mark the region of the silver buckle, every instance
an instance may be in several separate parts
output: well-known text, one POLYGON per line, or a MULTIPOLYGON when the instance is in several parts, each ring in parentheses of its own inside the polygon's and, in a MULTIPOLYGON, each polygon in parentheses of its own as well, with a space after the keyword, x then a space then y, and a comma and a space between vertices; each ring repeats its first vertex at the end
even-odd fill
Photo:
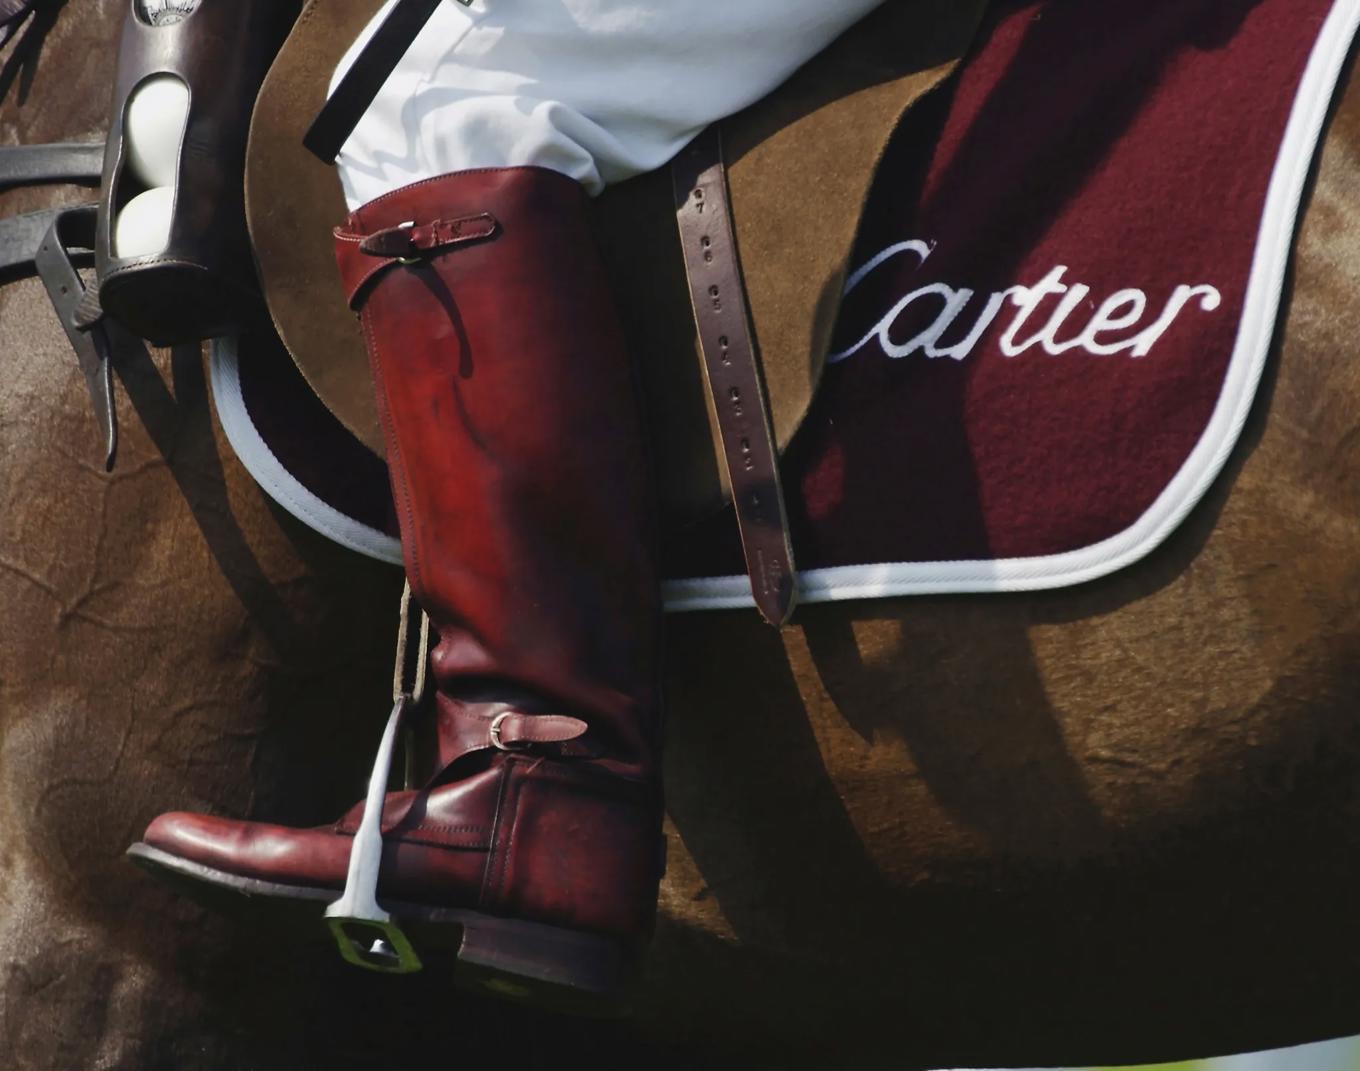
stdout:
POLYGON ((489 730, 489 735, 492 745, 497 749, 504 751, 520 751, 526 749, 531 745, 527 742, 523 741, 516 744, 503 743, 501 736, 501 723, 514 712, 507 710, 499 714, 492 720, 489 730))
MULTIPOLYGON (((401 256, 394 258, 397 263, 403 265, 413 265, 422 262, 425 258, 422 256, 401 256)), ((397 225, 398 228, 404 230, 413 230, 416 224, 414 220, 408 220, 397 225)), ((409 583, 403 598, 403 618, 404 620, 406 603, 409 598, 409 583)))

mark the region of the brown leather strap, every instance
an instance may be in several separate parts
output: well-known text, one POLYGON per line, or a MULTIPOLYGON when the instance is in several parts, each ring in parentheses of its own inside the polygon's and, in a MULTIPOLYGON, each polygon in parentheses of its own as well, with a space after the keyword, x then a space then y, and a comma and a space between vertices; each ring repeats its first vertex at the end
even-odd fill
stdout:
POLYGON ((522 750, 538 745, 555 745, 558 754, 570 756, 584 753, 581 747, 570 745, 588 732, 588 723, 568 715, 523 712, 505 704, 449 704, 440 711, 441 765, 445 766, 457 758, 476 751, 495 749, 506 751, 522 750))
POLYGON ((715 124, 701 133, 674 161, 672 171, 678 225, 708 387, 714 404, 737 519, 756 605, 766 620, 777 627, 786 623, 797 601, 797 580, 778 466, 778 455, 754 344, 731 219, 719 128, 715 124))

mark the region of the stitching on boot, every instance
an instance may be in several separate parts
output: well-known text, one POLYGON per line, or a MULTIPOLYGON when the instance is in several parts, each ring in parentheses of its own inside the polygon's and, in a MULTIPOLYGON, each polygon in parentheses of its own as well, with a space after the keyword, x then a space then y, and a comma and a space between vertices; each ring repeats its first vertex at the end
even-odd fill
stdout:
POLYGON ((500 845, 503 825, 508 806, 507 797, 514 764, 508 761, 503 764, 490 840, 490 844, 481 887, 479 894, 479 906, 485 908, 494 906, 491 897, 492 889, 498 887, 497 871, 503 867, 504 852, 500 845))

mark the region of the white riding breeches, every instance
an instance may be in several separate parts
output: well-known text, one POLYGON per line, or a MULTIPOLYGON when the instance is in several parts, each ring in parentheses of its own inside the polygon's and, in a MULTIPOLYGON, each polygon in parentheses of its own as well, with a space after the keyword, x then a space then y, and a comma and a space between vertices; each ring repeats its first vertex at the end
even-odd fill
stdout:
MULTIPOLYGON (((350 209, 394 189, 428 177, 479 167, 540 165, 580 180, 590 193, 664 164, 702 128, 762 98, 882 0, 732 0, 715 6, 667 0, 476 0, 468 7, 450 0, 440 5, 347 141, 336 163, 350 209)), ((389 0, 342 60, 331 83, 333 88, 396 0, 389 0)))

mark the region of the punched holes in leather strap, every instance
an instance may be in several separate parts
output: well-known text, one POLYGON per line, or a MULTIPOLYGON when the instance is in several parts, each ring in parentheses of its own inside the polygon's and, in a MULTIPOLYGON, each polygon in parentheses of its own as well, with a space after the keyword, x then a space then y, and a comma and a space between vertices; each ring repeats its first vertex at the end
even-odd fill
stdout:
POLYGON ((730 212, 720 134, 717 125, 705 129, 674 160, 672 172, 677 220, 706 379, 718 425, 724 459, 754 600, 763 617, 774 626, 785 624, 797 600, 797 580, 770 413, 757 360, 730 212))

